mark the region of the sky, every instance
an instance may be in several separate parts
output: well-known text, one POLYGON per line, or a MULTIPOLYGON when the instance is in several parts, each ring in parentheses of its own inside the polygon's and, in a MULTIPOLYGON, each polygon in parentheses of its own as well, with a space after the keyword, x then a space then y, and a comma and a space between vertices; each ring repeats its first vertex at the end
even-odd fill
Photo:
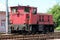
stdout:
MULTIPOLYGON (((37 11, 42 13, 46 13, 49 9, 50 8, 51 8, 56 4, 60 2, 60 0, 8 0, 8 7, 13 6, 17 6, 18 4, 22 6, 27 6, 27 5, 35 7, 37 7, 37 11)), ((0 11, 6 11, 6 0, 0 0, 0 11)))

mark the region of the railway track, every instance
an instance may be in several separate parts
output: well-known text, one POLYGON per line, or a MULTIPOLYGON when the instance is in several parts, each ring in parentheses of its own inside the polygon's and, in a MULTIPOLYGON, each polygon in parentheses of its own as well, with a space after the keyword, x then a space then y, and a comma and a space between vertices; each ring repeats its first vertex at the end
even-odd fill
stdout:
POLYGON ((59 40, 60 36, 60 32, 56 32, 52 33, 42 34, 40 34, 28 35, 0 35, 0 40, 40 40, 53 39, 57 39, 58 38, 59 40))

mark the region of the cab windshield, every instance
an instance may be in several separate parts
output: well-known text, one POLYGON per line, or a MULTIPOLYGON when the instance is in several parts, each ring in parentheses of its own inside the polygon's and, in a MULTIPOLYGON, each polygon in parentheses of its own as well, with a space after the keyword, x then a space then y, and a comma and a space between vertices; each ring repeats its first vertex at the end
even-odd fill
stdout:
POLYGON ((12 12, 15 13, 17 12, 17 8, 12 8, 12 12))
POLYGON ((30 12, 30 8, 29 7, 25 7, 24 11, 26 12, 30 12))
POLYGON ((34 8, 33 10, 33 14, 36 14, 37 13, 37 9, 34 8))

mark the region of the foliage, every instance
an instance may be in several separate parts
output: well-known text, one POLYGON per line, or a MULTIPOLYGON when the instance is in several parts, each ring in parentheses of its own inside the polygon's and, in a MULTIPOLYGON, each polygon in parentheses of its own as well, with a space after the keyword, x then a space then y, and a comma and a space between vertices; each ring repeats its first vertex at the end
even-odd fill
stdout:
POLYGON ((60 5, 58 4, 55 5, 51 8, 48 10, 48 13, 52 14, 54 19, 53 19, 56 24, 56 29, 60 29, 60 5))

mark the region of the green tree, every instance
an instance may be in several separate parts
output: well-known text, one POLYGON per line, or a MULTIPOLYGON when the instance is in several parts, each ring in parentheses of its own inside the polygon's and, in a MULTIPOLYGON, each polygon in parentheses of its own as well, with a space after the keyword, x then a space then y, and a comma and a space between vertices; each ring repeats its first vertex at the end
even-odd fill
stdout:
POLYGON ((53 15, 53 19, 56 24, 56 29, 59 29, 60 31, 60 5, 58 4, 55 5, 51 8, 48 10, 48 14, 49 13, 53 15))

